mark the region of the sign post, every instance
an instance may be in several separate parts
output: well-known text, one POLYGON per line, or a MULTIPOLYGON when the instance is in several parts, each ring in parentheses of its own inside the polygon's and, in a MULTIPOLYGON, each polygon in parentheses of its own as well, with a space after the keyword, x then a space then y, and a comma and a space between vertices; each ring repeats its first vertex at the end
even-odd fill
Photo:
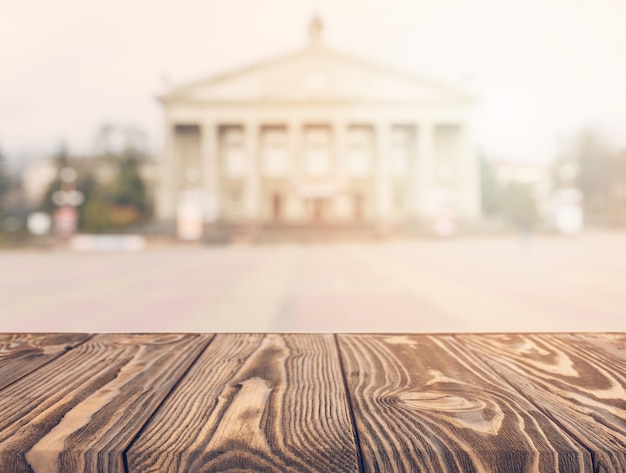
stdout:
POLYGON ((76 171, 70 167, 64 167, 60 172, 61 186, 61 190, 54 192, 52 196, 53 203, 58 206, 53 215, 53 226, 55 235, 60 238, 66 239, 72 236, 76 231, 78 227, 78 212, 76 208, 84 201, 84 197, 83 193, 75 189, 75 184, 77 177, 76 171))
POLYGON ((180 239, 190 241, 200 240, 204 234, 203 230, 205 215, 203 194, 199 191, 190 190, 188 191, 183 191, 180 195, 177 210, 177 234, 180 239))

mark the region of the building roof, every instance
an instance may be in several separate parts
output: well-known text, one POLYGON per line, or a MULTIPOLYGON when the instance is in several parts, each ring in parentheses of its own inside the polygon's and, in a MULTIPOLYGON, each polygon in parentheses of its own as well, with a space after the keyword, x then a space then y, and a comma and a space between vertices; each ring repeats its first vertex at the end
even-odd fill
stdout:
POLYGON ((308 47, 276 58, 190 83, 174 89, 160 96, 160 101, 167 105, 171 103, 303 103, 393 103, 406 104, 445 103, 463 103, 472 102, 474 98, 462 90, 444 83, 400 71, 341 52, 326 46, 321 39, 322 26, 318 19, 314 19, 310 28, 311 41, 308 47))

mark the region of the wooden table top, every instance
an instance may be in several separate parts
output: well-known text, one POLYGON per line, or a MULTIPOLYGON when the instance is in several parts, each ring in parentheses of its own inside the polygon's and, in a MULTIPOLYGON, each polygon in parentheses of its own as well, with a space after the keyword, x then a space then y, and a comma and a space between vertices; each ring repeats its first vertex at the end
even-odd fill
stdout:
POLYGON ((243 471, 306 472, 626 472, 626 334, 580 334, 170 334, 0 334, 0 472, 70 472, 76 471, 191 472, 243 471))

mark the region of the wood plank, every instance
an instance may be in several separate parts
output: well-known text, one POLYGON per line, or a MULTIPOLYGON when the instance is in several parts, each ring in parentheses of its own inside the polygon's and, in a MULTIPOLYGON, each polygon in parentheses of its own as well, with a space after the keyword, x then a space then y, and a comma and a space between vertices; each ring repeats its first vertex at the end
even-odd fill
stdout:
POLYGON ((587 451, 493 372, 488 366, 457 342, 453 336, 399 335, 338 335, 340 351, 343 358, 363 457, 364 471, 436 472, 591 472, 591 458, 587 451))
POLYGON ((73 334, 35 333, 5 333, 0 335, 0 390, 29 373, 88 339, 91 335, 77 333, 73 334))
POLYGON ((306 472, 358 472, 355 441, 334 337, 330 335, 293 335, 219 334, 145 428, 128 453, 128 466, 130 472, 212 472, 221 471, 306 472))
POLYGON ((144 424, 209 341, 210 336, 170 334, 122 335, 108 334, 97 336, 6 388, 0 392, 0 471, 39 473, 60 472, 124 471, 122 453, 144 424))
MULTIPOLYGON (((601 352, 574 342, 565 335, 533 334, 504 334, 500 335, 463 335, 459 337, 467 348, 477 354, 491 365, 493 369, 514 386, 545 413, 569 432, 592 453, 595 472, 626 472, 626 385, 624 381, 626 374, 623 363, 612 363, 606 355, 610 350, 618 354, 617 348, 601 352)), ((612 342, 623 346, 625 336, 617 336, 612 342)), ((611 339, 607 336, 603 341, 608 344, 611 339)))

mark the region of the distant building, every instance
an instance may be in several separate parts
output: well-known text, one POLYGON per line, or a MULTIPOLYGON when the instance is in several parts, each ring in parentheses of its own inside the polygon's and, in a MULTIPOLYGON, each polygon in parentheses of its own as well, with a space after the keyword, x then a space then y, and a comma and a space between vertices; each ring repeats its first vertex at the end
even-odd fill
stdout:
POLYGON ((58 172, 57 166, 52 159, 42 159, 32 163, 25 168, 22 174, 22 183, 27 199, 31 206, 35 207, 39 205, 43 199, 46 191, 51 183, 57 178, 58 172))
POLYGON ((540 163, 529 163, 501 160, 496 160, 491 163, 495 178, 501 188, 506 188, 513 183, 520 184, 528 188, 540 207, 545 205, 553 186, 553 168, 552 164, 540 163))
POLYGON ((494 161, 493 165, 495 177, 501 187, 505 189, 513 183, 526 186, 535 202, 540 224, 545 228, 553 230, 563 234, 572 235, 580 233, 584 226, 584 218, 582 206, 583 196, 581 190, 575 187, 574 182, 578 170, 575 166, 563 165, 555 171, 553 164, 531 163, 522 163, 507 161, 494 161), (558 180, 554 178, 558 176, 558 180))
POLYGON ((500 160, 495 160, 492 164, 496 180, 502 185, 506 185, 511 182, 515 182, 535 187, 548 188, 552 187, 553 173, 553 168, 552 164, 536 163, 528 163, 500 160))
POLYGON ((207 220, 231 224, 345 224, 400 225, 433 219, 442 207, 452 208, 461 220, 477 220, 480 210, 478 167, 469 131, 469 121, 473 98, 453 87, 379 66, 331 49, 321 41, 322 22, 315 18, 310 27, 310 44, 304 49, 282 57, 177 88, 160 97, 165 117, 165 146, 157 198, 157 214, 163 220, 175 219, 181 200, 191 195, 200 196, 207 220))

